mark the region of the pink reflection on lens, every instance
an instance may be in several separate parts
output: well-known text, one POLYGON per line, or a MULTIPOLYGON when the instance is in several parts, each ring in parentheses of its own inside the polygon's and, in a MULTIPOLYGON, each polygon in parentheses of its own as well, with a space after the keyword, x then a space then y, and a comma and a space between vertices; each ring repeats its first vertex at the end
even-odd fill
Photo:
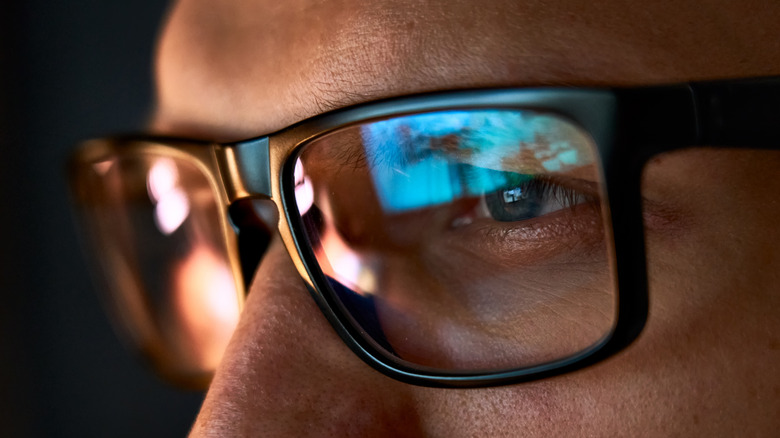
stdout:
POLYGON ((96 173, 104 177, 117 160, 115 159, 107 159, 107 160, 96 162, 92 164, 92 166, 96 173))
POLYGON ((151 200, 155 203, 154 218, 158 228, 164 235, 170 235, 182 225, 190 213, 190 205, 188 197, 179 186, 179 175, 175 163, 169 159, 161 159, 156 161, 150 170, 147 179, 147 190, 151 200))
POLYGON ((369 257, 355 252, 346 244, 332 224, 328 223, 323 231, 321 238, 321 247, 316 254, 325 274, 335 279, 355 292, 362 295, 375 293, 377 289, 377 279, 374 270, 369 262, 369 257))
POLYGON ((189 202, 185 194, 181 190, 177 189, 165 194, 160 200, 155 208, 155 222, 159 230, 165 235, 169 235, 178 229, 186 219, 189 214, 190 208, 189 202))
POLYGON ((309 177, 305 175, 302 163, 299 158, 296 163, 294 172, 295 184, 295 197, 297 206, 300 214, 303 215, 307 213, 313 204, 314 198, 312 185, 309 177))
POLYGON ((221 359, 225 348, 237 324, 239 317, 239 306, 234 278, 228 265, 207 246, 199 246, 194 249, 176 271, 176 282, 174 302, 181 322, 183 341, 202 369, 214 369, 221 359))
POLYGON ((152 201, 158 201, 167 193, 175 189, 178 185, 179 174, 175 163, 170 159, 166 158, 162 158, 155 161, 148 174, 147 181, 147 190, 152 201))

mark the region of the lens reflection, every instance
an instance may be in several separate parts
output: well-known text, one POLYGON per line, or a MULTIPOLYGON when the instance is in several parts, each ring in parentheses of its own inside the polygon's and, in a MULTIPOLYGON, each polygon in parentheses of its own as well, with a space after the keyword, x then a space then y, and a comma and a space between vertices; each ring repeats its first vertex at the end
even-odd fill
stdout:
POLYGON ((182 381, 207 379, 219 361, 238 319, 239 309, 238 292, 221 231, 220 212, 214 190, 203 172, 193 163, 169 154, 126 149, 85 165, 76 184, 87 233, 101 258, 97 260, 105 274, 112 306, 121 317, 133 340, 164 373, 182 381))
POLYGON ((476 110, 423 114, 378 121, 344 129, 311 142, 300 153, 295 171, 296 203, 320 268, 330 281, 329 288, 361 329, 386 353, 409 364, 452 371, 478 371, 525 367, 560 359, 587 349, 608 333, 613 325, 616 300, 610 268, 602 185, 595 148, 590 137, 574 124, 554 115, 514 110, 476 110))

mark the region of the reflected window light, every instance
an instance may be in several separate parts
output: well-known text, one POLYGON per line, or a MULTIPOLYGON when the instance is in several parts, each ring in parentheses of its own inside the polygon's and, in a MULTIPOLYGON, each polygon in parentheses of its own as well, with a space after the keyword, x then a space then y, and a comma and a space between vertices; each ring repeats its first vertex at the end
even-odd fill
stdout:
POLYGON ((175 164, 171 159, 163 158, 155 161, 149 172, 147 179, 147 188, 150 198, 154 201, 158 201, 167 193, 175 189, 178 185, 178 181, 179 177, 177 168, 175 164))
POLYGON ((170 235, 182 225, 190 213, 190 205, 189 200, 185 192, 179 188, 179 174, 175 163, 169 159, 159 159, 152 165, 147 178, 147 189, 150 199, 155 203, 154 220, 159 230, 165 235, 170 235))
POLYGON ((527 198, 526 194, 523 193, 522 188, 517 188, 503 191, 503 199, 505 203, 512 203, 517 202, 523 200, 527 198))
POLYGON ((176 297, 175 301, 186 342, 199 365, 205 369, 214 369, 221 359, 225 348, 238 322, 240 312, 234 279, 230 269, 223 259, 206 246, 195 248, 177 271, 176 297))
POLYGON ((297 206, 300 214, 303 215, 307 213, 312 206, 314 201, 313 188, 310 179, 305 175, 302 162, 299 158, 296 163, 294 172, 295 184, 295 197, 297 206))
POLYGON ((327 255, 319 260, 327 259, 328 264, 322 266, 324 273, 330 276, 360 295, 375 294, 378 287, 378 281, 373 267, 368 256, 362 255, 354 251, 346 244, 332 225, 328 223, 323 231, 321 239, 322 252, 327 255))
POLYGON ((160 231, 165 235, 170 235, 182 225, 190 213, 190 206, 189 201, 185 193, 179 189, 175 189, 166 193, 159 199, 154 211, 154 215, 155 223, 160 231))
POLYGON ((113 159, 109 159, 107 160, 101 161, 93 163, 92 166, 96 173, 104 177, 117 160, 113 159))

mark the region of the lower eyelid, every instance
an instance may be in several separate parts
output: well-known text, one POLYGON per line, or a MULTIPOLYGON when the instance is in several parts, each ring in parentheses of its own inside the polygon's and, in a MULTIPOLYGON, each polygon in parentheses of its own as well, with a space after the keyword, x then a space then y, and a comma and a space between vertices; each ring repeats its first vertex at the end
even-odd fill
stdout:
POLYGON ((599 205, 589 202, 564 209, 533 219, 520 222, 507 222, 501 223, 487 219, 479 219, 460 227, 455 227, 450 230, 450 243, 462 247, 476 254, 488 254, 499 262, 515 265, 520 264, 533 264, 559 257, 564 258, 575 255, 583 255, 589 250, 597 247, 601 251, 604 238, 604 227, 599 205))

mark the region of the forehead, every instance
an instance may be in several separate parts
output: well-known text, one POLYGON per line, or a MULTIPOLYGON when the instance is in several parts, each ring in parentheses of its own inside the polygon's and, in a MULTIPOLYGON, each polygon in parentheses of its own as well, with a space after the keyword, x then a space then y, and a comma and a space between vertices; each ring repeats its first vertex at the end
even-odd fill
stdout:
POLYGON ((326 110, 374 99, 426 91, 478 87, 543 85, 622 85, 672 82, 699 79, 780 74, 780 4, 774 0, 645 1, 640 4, 626 0, 565 0, 553 2, 538 0, 325 0, 227 0, 223 1, 183 0, 175 4, 160 43, 157 64, 158 106, 152 128, 163 132, 228 140, 264 134, 326 110))

